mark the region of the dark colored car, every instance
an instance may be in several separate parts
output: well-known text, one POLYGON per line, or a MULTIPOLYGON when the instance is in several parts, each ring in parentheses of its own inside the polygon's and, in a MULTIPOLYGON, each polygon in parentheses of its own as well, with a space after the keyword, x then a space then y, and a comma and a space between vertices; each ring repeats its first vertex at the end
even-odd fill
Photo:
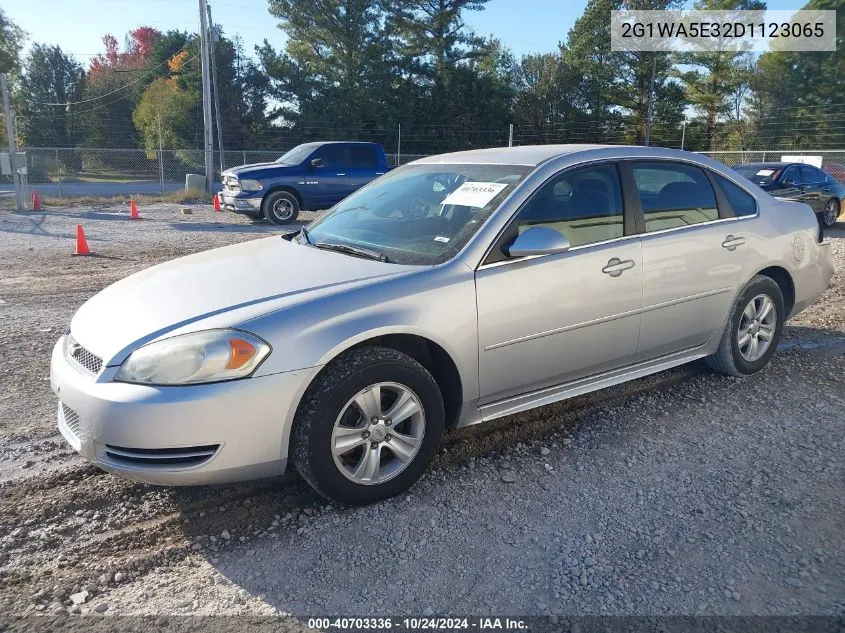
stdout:
POLYGON ((224 209, 241 213, 263 214, 266 219, 276 224, 286 224, 296 220, 301 209, 314 210, 328 208, 390 169, 382 146, 376 143, 354 142, 313 142, 296 146, 274 162, 246 165, 229 169, 221 174, 223 189, 219 197, 224 209))
POLYGON ((831 175, 811 165, 800 163, 772 162, 738 165, 733 169, 774 196, 806 203, 815 211, 821 226, 831 228, 839 218, 845 198, 845 187, 831 175))

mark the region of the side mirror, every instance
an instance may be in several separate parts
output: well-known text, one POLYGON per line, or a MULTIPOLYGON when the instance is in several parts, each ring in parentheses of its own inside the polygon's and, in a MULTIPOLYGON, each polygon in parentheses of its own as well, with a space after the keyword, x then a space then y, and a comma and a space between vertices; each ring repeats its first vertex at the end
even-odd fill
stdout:
POLYGON ((508 256, 513 258, 520 257, 552 254, 564 252, 570 249, 571 245, 568 239, 556 230, 541 226, 535 226, 527 229, 517 237, 513 243, 507 250, 508 256))
POLYGON ((313 168, 321 168, 325 165, 323 159, 319 158, 315 158, 310 161, 310 166, 313 168))
POLYGON ((781 187, 784 188, 790 188, 794 186, 794 182, 793 179, 788 178, 781 181, 781 187))

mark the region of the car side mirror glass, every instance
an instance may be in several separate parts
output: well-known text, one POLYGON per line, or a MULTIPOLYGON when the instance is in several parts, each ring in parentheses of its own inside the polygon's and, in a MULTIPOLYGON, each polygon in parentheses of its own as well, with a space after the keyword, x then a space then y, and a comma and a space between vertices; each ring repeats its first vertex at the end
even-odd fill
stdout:
POLYGON ((310 166, 313 168, 321 168, 325 165, 323 159, 319 158, 315 158, 310 161, 310 166))
POLYGON ((786 188, 794 186, 794 182, 793 179, 787 178, 782 181, 781 184, 782 187, 786 188))
POLYGON ((551 228, 540 226, 534 226, 527 229, 518 236, 507 250, 508 256, 512 258, 560 253, 570 249, 571 245, 568 239, 559 232, 551 228))

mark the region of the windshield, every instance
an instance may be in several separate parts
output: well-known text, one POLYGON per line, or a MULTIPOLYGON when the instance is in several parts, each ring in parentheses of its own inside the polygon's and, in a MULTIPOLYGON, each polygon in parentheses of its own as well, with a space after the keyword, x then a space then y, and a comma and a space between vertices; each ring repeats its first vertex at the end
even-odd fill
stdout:
MULTIPOLYGON (((438 165, 427 164, 406 166, 390 172, 339 203, 326 214, 307 227, 307 240, 314 245, 335 245, 356 247, 381 256, 391 263, 430 265, 442 263, 452 258, 469 240, 519 182, 531 171, 531 167, 508 165, 438 165)), ((296 239, 304 244, 304 235, 296 239)))
POLYGON ((278 158, 275 162, 290 165, 298 165, 302 163, 316 148, 318 144, 312 143, 307 143, 296 146, 278 158))
POLYGON ((738 165, 733 169, 757 185, 767 185, 777 180, 781 170, 780 166, 774 165, 757 164, 757 165, 750 164, 748 165, 738 165))

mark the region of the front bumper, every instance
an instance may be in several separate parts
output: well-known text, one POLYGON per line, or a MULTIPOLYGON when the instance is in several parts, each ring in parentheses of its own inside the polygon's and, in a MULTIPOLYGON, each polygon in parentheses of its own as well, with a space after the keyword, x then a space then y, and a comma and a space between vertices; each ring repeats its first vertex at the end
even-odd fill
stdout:
POLYGON ((221 206, 224 210, 242 213, 257 213, 261 211, 262 195, 263 191, 253 192, 235 192, 224 189, 219 195, 221 206))
POLYGON ((111 382, 116 367, 107 367, 96 377, 78 368, 65 358, 62 337, 54 348, 51 361, 51 387, 59 398, 58 427, 63 436, 81 455, 103 469, 136 481, 165 485, 192 485, 234 482, 282 474, 286 468, 289 433, 295 407, 310 377, 309 369, 205 385, 157 387, 111 382))

